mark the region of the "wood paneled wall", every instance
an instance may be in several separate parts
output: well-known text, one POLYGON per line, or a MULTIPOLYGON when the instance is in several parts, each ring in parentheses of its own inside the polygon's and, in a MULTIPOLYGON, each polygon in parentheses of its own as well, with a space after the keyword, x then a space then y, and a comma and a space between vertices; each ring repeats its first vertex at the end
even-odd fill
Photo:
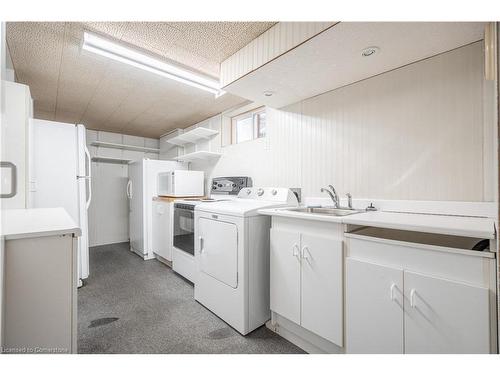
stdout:
POLYGON ((269 186, 302 187, 304 197, 321 196, 320 188, 331 182, 342 195, 350 191, 355 198, 462 201, 493 201, 494 179, 490 166, 494 156, 493 137, 488 136, 495 125, 485 114, 484 102, 494 93, 485 85, 482 43, 478 42, 365 80, 303 101, 281 109, 268 109, 268 136, 266 140, 258 140, 222 148, 223 155, 216 164, 192 164, 192 169, 204 169, 209 176, 238 174, 252 176, 255 185, 269 186))
POLYGON ((336 22, 279 22, 251 42, 240 50, 221 63, 221 86, 225 86, 246 74, 254 70, 284 53, 331 26, 336 22))

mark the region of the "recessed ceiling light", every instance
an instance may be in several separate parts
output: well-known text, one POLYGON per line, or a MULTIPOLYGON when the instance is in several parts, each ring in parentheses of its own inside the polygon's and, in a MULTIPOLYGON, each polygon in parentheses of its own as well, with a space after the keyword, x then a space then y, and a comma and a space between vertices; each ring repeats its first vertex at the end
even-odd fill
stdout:
POLYGON ((269 97, 273 96, 274 92, 272 91, 265 91, 263 92, 264 96, 269 97))
POLYGON ((216 80, 204 76, 154 58, 115 42, 87 32, 84 32, 82 49, 98 54, 117 61, 131 65, 138 68, 203 90, 213 93, 218 97, 225 93, 220 88, 220 83, 216 80))
POLYGON ((375 46, 371 46, 373 47, 367 47, 363 49, 361 54, 362 54, 363 57, 368 57, 373 55, 379 52, 380 48, 375 46))

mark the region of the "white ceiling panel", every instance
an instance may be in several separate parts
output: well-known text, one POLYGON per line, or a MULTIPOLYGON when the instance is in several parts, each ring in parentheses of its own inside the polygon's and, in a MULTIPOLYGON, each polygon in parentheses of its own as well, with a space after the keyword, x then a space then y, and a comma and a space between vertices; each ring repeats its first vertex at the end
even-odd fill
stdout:
POLYGON ((274 24, 274 22, 119 22, 41 22, 16 22, 7 24, 7 40, 18 82, 29 85, 35 102, 35 116, 38 118, 75 123, 82 123, 91 129, 120 132, 140 136, 156 137, 176 127, 186 127, 243 102, 242 98, 229 94, 217 99, 212 94, 81 50, 83 31, 88 30, 122 41, 145 52, 211 76, 218 78, 220 62, 241 48, 274 24))
POLYGON ((294 49, 228 85, 225 89, 229 92, 263 104, 278 108, 403 66, 483 39, 484 23, 479 22, 340 22, 294 49), (380 51, 369 57, 363 57, 361 53, 363 49, 372 46, 380 47, 380 51), (273 91, 273 95, 268 97, 264 95, 264 91, 273 91))

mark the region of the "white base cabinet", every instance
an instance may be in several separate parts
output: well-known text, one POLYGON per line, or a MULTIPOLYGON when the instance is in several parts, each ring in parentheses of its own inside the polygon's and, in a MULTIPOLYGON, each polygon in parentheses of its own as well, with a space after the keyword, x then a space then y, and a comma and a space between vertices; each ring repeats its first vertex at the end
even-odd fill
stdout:
POLYGON ((354 234, 345 234, 349 237, 346 264, 346 353, 493 353, 497 351, 495 308, 495 260, 492 254, 481 253, 450 248, 391 240, 390 233, 386 231, 384 239, 354 234))
POLYGON ((3 345, 2 350, 6 353, 60 354, 77 352, 77 238, 70 234, 63 235, 5 240, 4 263, 4 290, 3 345))
POLYGON ((172 260, 172 256, 173 238, 172 233, 173 229, 172 225, 173 221, 173 202, 161 200, 161 198, 153 199, 152 216, 152 246, 153 252, 164 260, 171 262, 172 260))
POLYGON ((339 346, 343 346, 343 249, 342 240, 333 235, 328 236, 328 230, 323 235, 307 232, 307 228, 303 228, 298 220, 296 228, 280 229, 274 227, 275 219, 273 217, 273 228, 271 232, 270 269, 270 306, 272 311, 311 332, 339 346))

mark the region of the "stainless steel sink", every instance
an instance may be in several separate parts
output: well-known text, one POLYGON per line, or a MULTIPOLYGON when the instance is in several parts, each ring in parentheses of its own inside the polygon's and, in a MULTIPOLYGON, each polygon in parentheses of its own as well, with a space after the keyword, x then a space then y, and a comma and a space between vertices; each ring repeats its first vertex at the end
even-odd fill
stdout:
POLYGON ((299 207, 293 208, 286 209, 290 211, 299 212, 313 214, 325 215, 334 216, 345 216, 354 214, 364 212, 364 210, 359 210, 344 208, 339 208, 317 207, 299 207))

